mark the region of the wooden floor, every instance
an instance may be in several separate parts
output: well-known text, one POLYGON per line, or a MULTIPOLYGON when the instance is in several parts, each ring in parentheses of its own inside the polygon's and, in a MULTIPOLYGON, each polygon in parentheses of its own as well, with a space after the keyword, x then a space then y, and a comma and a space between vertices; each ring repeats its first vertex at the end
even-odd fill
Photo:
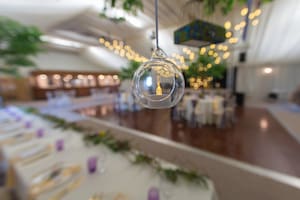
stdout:
POLYGON ((144 110, 137 112, 115 113, 112 105, 106 105, 97 107, 83 109, 78 112, 99 118, 127 127, 140 130, 178 142, 182 143, 204 150, 235 159, 266 168, 271 169, 294 176, 300 177, 300 144, 288 134, 286 130, 275 120, 267 110, 259 108, 243 108, 237 110, 237 122, 232 128, 218 129, 214 127, 190 128, 183 122, 173 122, 170 118, 170 110, 144 110))

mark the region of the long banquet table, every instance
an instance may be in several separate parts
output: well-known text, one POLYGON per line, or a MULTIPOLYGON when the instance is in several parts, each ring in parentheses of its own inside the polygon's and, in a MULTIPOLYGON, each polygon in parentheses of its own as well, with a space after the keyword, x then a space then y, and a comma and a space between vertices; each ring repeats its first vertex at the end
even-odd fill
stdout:
MULTIPOLYGON (((157 187, 160 191, 161 199, 166 199, 165 192, 169 193, 172 200, 180 199, 199 200, 215 200, 217 197, 212 181, 207 178, 208 188, 195 184, 189 183, 183 180, 173 184, 161 179, 155 170, 146 165, 135 165, 129 161, 127 157, 122 154, 114 153, 104 146, 89 146, 84 142, 80 133, 70 130, 62 130, 54 128, 52 124, 39 117, 25 113, 16 108, 10 108, 16 113, 23 118, 17 122, 13 122, 8 125, 17 124, 20 126, 26 121, 31 121, 33 126, 13 131, 20 132, 34 133, 38 128, 43 128, 45 133, 42 137, 36 137, 14 144, 5 144, 0 145, 1 155, 1 161, 7 165, 7 178, 8 186, 15 190, 17 195, 21 200, 34 199, 44 200, 51 199, 57 195, 66 200, 77 200, 89 199, 95 194, 101 194, 104 199, 127 199, 138 200, 147 199, 147 194, 150 187, 157 187), (33 196, 31 192, 32 190, 32 181, 38 172, 42 172, 54 165, 78 165, 81 170, 70 180, 55 186, 51 189, 33 196), (20 162, 13 162, 14 158, 25 149, 32 148, 39 148, 42 146, 51 146, 51 151, 46 155, 31 162, 24 164, 20 162), (87 168, 87 159, 92 156, 96 156, 101 154, 105 159, 100 163, 105 169, 103 173, 97 172, 93 174, 89 174, 87 168), (59 138, 64 140, 65 146, 63 151, 57 152, 54 147, 56 142, 59 138), (78 187, 70 190, 70 186, 74 181, 78 181, 78 187)), ((0 110, 0 121, 6 118, 13 120, 15 116, 13 117, 4 110, 0 110)), ((2 129, 7 138, 11 133, 2 129)), ((176 167, 172 164, 162 161, 166 165, 176 167)), ((3 123, 0 130, 7 126, 3 123)))

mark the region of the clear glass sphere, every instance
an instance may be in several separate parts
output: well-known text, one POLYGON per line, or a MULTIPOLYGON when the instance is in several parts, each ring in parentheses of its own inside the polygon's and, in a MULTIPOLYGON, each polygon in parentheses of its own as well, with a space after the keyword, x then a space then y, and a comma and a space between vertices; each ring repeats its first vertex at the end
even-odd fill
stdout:
POLYGON ((160 49, 154 51, 151 59, 140 66, 135 73, 132 84, 132 89, 137 101, 145 107, 154 109, 169 108, 175 106, 179 102, 183 95, 185 86, 184 78, 181 72, 175 64, 167 58, 166 54, 160 49))

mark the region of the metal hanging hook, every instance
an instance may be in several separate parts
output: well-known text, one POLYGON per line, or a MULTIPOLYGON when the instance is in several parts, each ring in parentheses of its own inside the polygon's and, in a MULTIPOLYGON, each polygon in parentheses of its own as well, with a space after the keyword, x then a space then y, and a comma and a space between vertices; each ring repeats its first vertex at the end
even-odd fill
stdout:
POLYGON ((155 25, 156 29, 156 49, 159 49, 159 44, 158 29, 158 0, 155 0, 155 23, 156 27, 155 25))

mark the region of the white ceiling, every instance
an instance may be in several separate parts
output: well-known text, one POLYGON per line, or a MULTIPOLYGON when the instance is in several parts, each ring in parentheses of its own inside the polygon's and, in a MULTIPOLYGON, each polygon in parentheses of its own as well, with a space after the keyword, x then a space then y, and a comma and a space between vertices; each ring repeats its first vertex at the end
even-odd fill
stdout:
MULTIPOLYGON (((100 36, 110 36, 110 37, 124 40, 132 46, 141 54, 146 56, 150 55, 151 44, 150 35, 154 27, 153 16, 154 18, 154 0, 143 0, 144 4, 144 12, 139 14, 138 18, 143 23, 142 28, 136 27, 129 23, 117 24, 98 17, 98 13, 103 5, 104 0, 0 0, 0 11, 1 15, 7 16, 26 24, 36 25, 49 35, 53 35, 81 42, 89 46, 98 45, 97 40, 100 36)), ((263 7, 263 13, 260 19, 260 24, 250 29, 248 40, 249 46, 248 63, 254 65, 274 62, 281 63, 287 62, 300 63, 300 30, 299 26, 300 16, 300 0, 274 0, 274 2, 268 5, 263 7)), ((210 21, 215 23, 222 24, 227 20, 237 23, 244 19, 239 14, 242 5, 235 7, 233 12, 224 18, 220 13, 210 17, 204 17, 202 11, 196 3, 187 7, 183 5, 189 0, 160 0, 159 11, 161 34, 160 39, 161 47, 165 49, 168 54, 181 51, 181 46, 173 45, 173 31, 178 27, 190 21, 192 16, 210 21)), ((103 61, 103 65, 109 65, 108 61, 103 61)), ((101 63, 101 59, 95 59, 101 63)))
POLYGON ((72 18, 78 15, 86 10, 92 6, 97 6, 97 1, 93 0, 8 0, 0 0, 0 11, 1 15, 10 17, 21 22, 25 24, 35 25, 45 31, 56 25, 72 18))

